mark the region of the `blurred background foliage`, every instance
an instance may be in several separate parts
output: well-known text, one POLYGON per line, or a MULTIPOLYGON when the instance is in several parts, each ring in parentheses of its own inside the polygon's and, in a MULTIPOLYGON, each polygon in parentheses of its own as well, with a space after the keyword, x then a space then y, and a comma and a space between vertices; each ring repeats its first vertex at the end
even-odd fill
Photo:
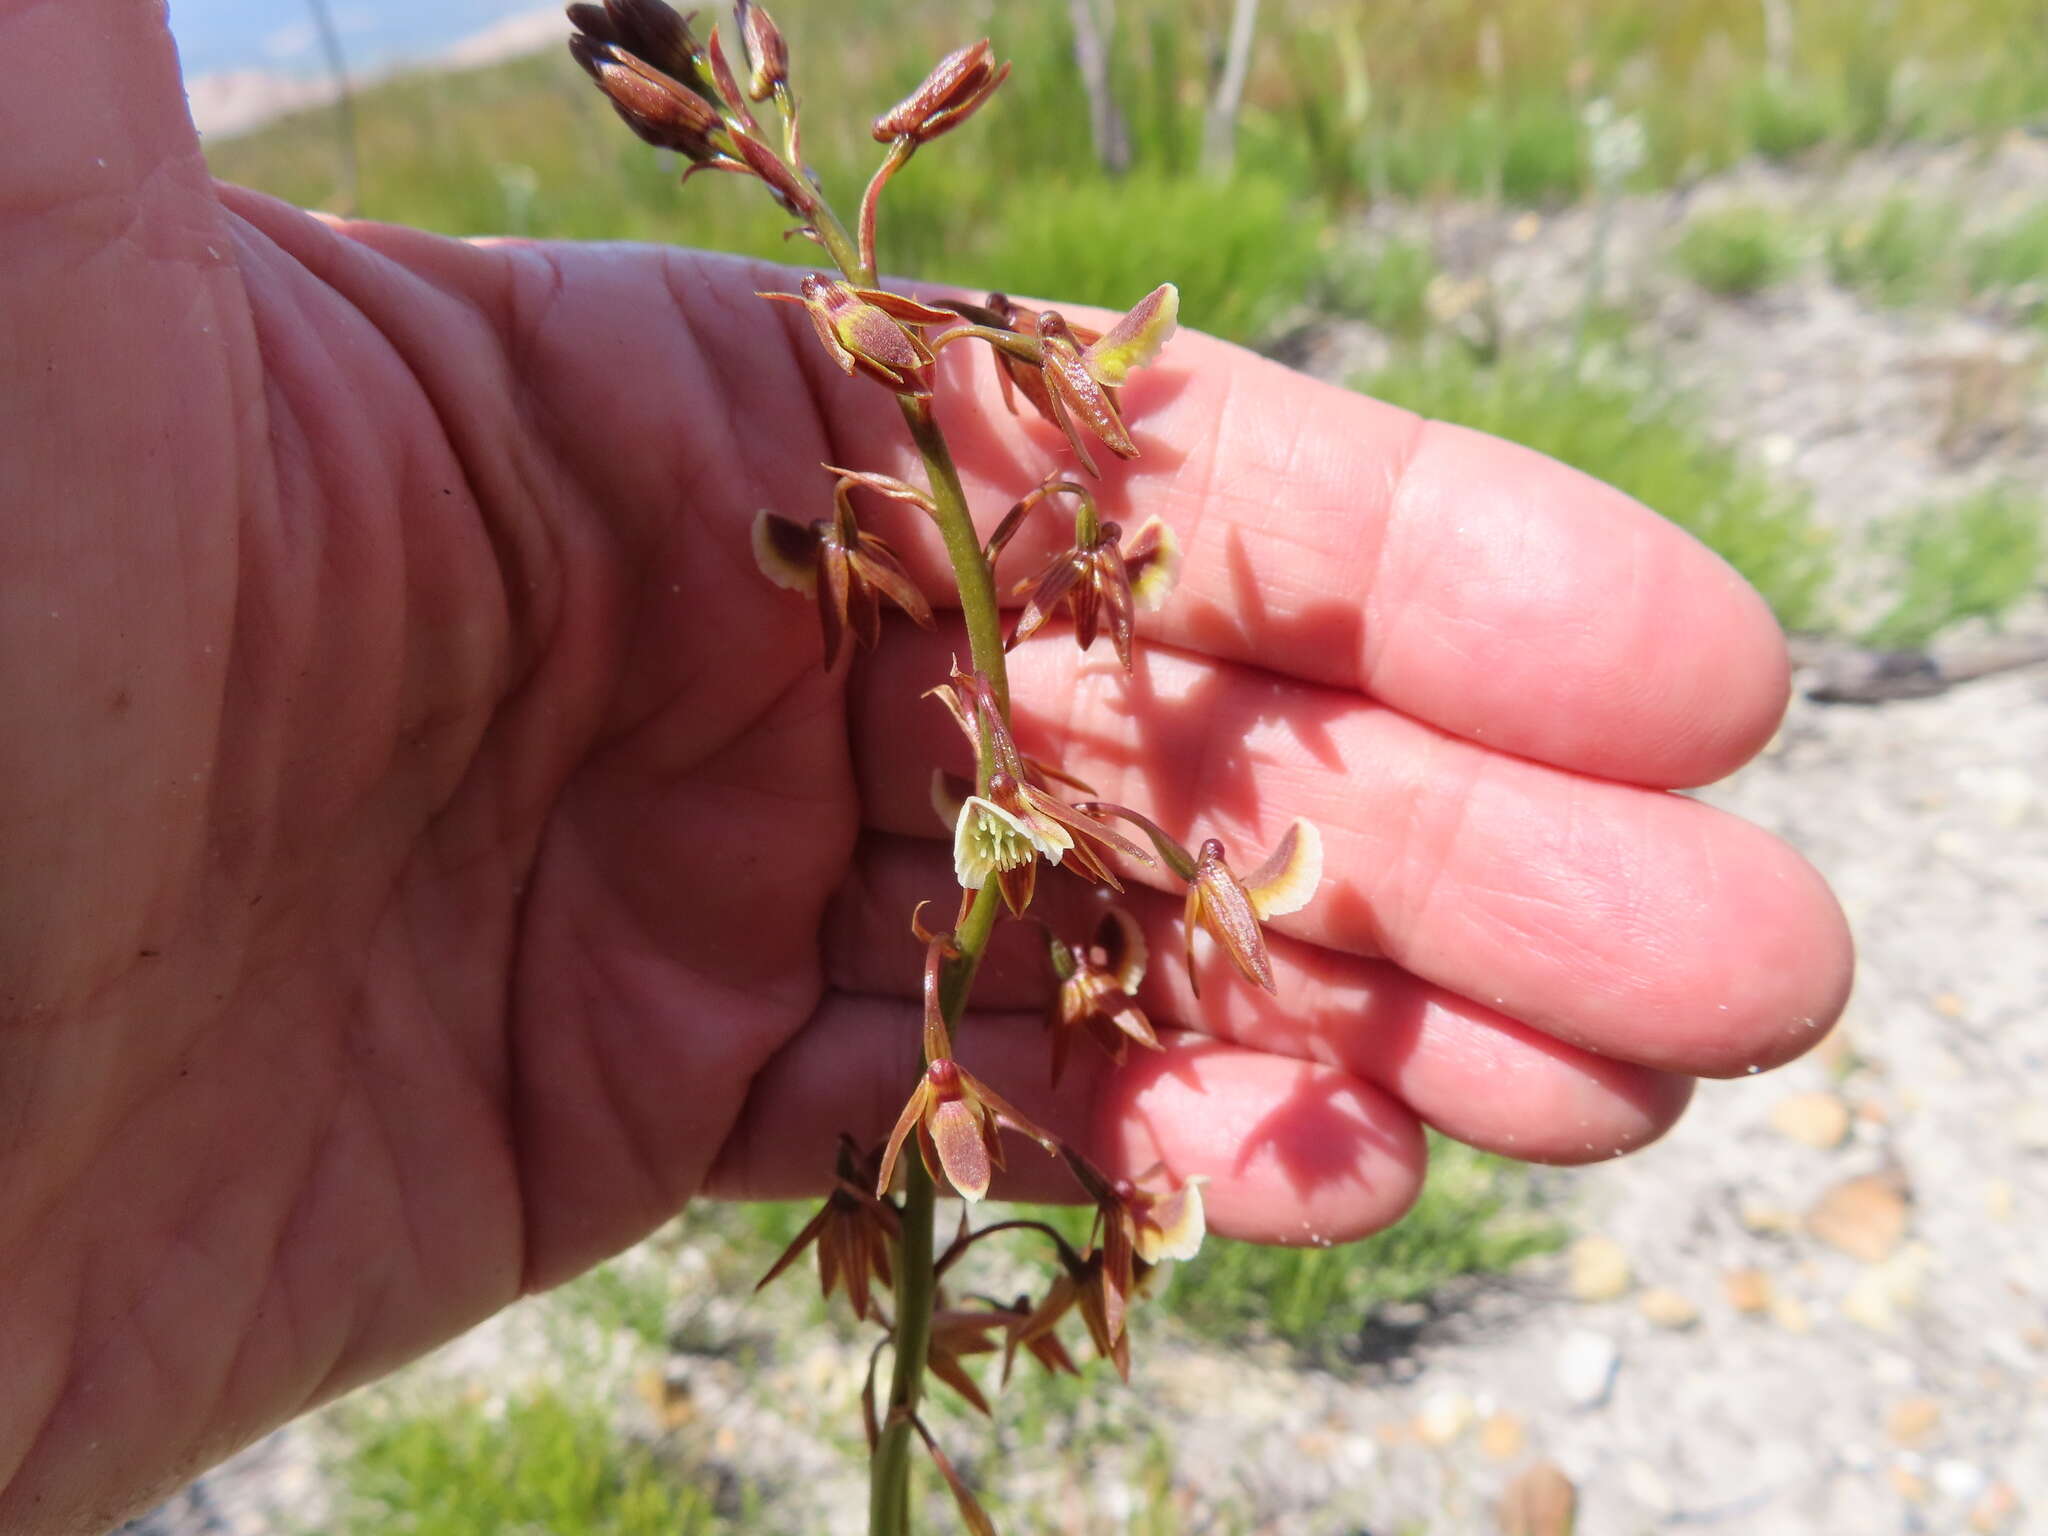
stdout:
MULTIPOLYGON (((933 0, 782 0, 777 17, 794 41, 808 150, 834 199, 850 207, 875 156, 865 123, 908 90, 941 52, 988 31, 1016 72, 972 129, 925 155, 891 188, 885 250, 892 271, 1122 305, 1149 286, 1163 262, 1181 272, 1187 310, 1211 331, 1248 340, 1303 288, 1333 219, 1378 199, 1470 196, 1541 206, 1577 198, 1592 185, 1584 108, 1598 98, 1642 125, 1646 151, 1629 184, 1639 189, 1682 184, 1754 154, 1783 160, 1912 139, 1986 136, 2048 116, 2048 35, 2037 0, 1787 0, 1646 4, 1615 0, 1441 0, 1392 7, 1347 0, 1266 0, 1228 153, 1220 153, 1210 122, 1227 62, 1232 0, 1095 0, 1118 133, 1100 153, 1089 93, 1074 63, 1075 20, 1090 0, 966 8, 933 0)), ((546 54, 489 69, 382 82, 360 101, 361 212, 445 232, 671 240, 786 258, 790 251, 754 187, 707 177, 678 198, 671 164, 620 130, 565 56, 546 54)), ((220 174, 311 206, 330 204, 338 189, 331 114, 311 111, 209 151, 220 174)))
MULTIPOLYGON (((1188 322, 1237 342, 1268 344, 1317 315, 1361 318, 1398 348, 1359 384, 1402 404, 1518 438, 1627 488, 1713 544, 1766 593, 1788 626, 1850 628, 1886 641, 1983 610, 1984 591, 2027 591, 2033 578, 1971 583, 1953 613, 1927 607, 1930 593, 1962 590, 1952 574, 1918 592, 1910 625, 1869 593, 1847 604, 1829 590, 1834 534, 1816 525, 1800 487, 1775 482, 1657 375, 1657 360, 1599 300, 1605 224, 1569 347, 1530 346, 1480 324, 1434 325, 1433 300, 1445 279, 1426 240, 1359 233, 1382 207, 1477 207, 1503 216, 1687 190, 1740 161, 1826 170, 1905 144, 1982 144, 2048 125, 2048 33, 2038 0, 1439 0, 1400 6, 1321 0, 1075 0, 965 8, 935 0, 780 0, 816 171, 837 203, 851 208, 878 152, 865 127, 951 46, 992 33, 1016 73, 974 124, 916 159, 885 201, 883 266, 894 273, 1122 308, 1167 274, 1180 285, 1188 322), (1240 90, 1233 82, 1232 23, 1253 8, 1240 90), (1100 58, 1092 93, 1077 58, 1100 58)), ((756 187, 739 177, 702 176, 679 196, 674 161, 626 134, 564 54, 552 51, 477 70, 390 77, 356 93, 353 212, 451 233, 678 242, 804 262, 756 187)), ((1901 192, 1803 225, 1780 208, 1737 206, 1694 215, 1673 241, 1669 263, 1713 296, 1737 302, 1814 270, 1869 305, 1894 308, 2040 291, 2048 281, 2048 235, 2039 212, 1959 240, 1957 210, 1901 192)), ((338 206, 345 177, 333 111, 309 110, 208 147, 217 173, 309 206, 338 206)), ((1924 517, 1892 557, 1931 560, 1943 526, 1924 517)), ((2010 493, 2007 521, 2039 523, 2039 503, 2010 493)), ((1994 546, 1971 524, 1949 562, 1994 546)))

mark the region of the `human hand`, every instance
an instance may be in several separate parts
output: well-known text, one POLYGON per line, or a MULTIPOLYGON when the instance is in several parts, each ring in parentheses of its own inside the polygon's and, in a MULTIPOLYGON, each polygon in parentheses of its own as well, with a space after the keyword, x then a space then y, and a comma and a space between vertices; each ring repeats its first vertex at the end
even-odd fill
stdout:
MULTIPOLYGON (((0 427, 0 700, 0 1529, 89 1530, 270 1425, 629 1243, 699 1193, 743 1197, 817 1188, 839 1129, 878 1136, 914 1078, 918 1045, 908 907, 952 885, 922 766, 953 745, 943 713, 919 698, 958 641, 897 628, 843 680, 819 672, 814 614, 755 573, 745 531, 759 506, 812 516, 827 461, 909 471, 888 397, 833 372, 803 324, 751 296, 788 278, 741 262, 644 249, 464 245, 386 228, 337 228, 204 179, 164 35, 124 0, 0 1, 0 258, 8 380, 0 427)), ((1173 966, 1155 964, 1144 1000, 1170 1047, 1114 1071, 1078 1058, 1056 1102, 1018 1096, 1117 1170, 1208 1174, 1211 1225, 1245 1237, 1345 1239, 1393 1219, 1422 1177, 1419 1121, 1516 1155, 1572 1162, 1642 1145, 1677 1115, 1692 1077, 1776 1064, 1818 1039, 1846 990, 1848 940, 1818 877, 1773 839, 1664 789, 1717 777, 1758 749, 1783 704, 1784 658, 1765 611, 1722 565, 1647 512, 1542 459, 1320 386, 1231 349, 1185 336, 1127 394, 1143 457, 1107 482, 1104 513, 1173 523, 1188 557, 1132 680, 1054 637, 1012 658, 1022 741, 1179 830, 1255 853, 1297 812, 1324 829, 1327 884, 1273 941, 1279 996, 1252 993, 1214 963, 1199 1019, 1173 966)), ((975 505, 999 512, 1059 447, 1043 426, 1005 415, 977 369, 974 404, 941 405, 975 505)), ((1037 972, 1016 949, 991 961, 964 1055, 1010 1085, 1044 1081, 1037 972)), ((876 513, 908 563, 944 591, 921 529, 876 513)), ((1171 902, 1133 890, 1158 954, 1173 952, 1171 902)), ((1012 1192, 1051 1191, 1022 1151, 1012 1192)))

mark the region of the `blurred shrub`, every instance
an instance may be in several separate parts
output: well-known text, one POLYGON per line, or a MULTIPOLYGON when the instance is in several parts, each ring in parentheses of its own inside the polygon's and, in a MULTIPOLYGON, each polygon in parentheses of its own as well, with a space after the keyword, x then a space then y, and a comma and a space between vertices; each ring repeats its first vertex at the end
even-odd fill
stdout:
POLYGON ((1164 280, 1180 286, 1183 323, 1237 341, 1255 340, 1285 310, 1305 301, 1320 266, 1320 224, 1282 184, 1260 175, 1226 181, 1134 175, 1115 182, 1009 182, 991 226, 967 232, 961 247, 945 254, 943 268, 922 274, 980 287, 1123 310, 1164 280))
POLYGON ((1355 1338, 1375 1306, 1424 1297, 1460 1275, 1505 1272, 1523 1259, 1561 1247, 1566 1232, 1537 1201, 1531 1169, 1433 1136, 1427 1182, 1413 1209, 1395 1226, 1341 1248, 1275 1248, 1211 1237, 1195 1260, 1177 1266, 1160 1310, 1195 1333, 1230 1338, 1267 1332, 1303 1349, 1335 1349, 1355 1338))
POLYGON ((1431 250, 1421 242, 1388 238, 1341 253, 1327 275, 1320 303, 1335 314, 1362 319, 1399 341, 1419 340, 1428 326, 1428 291, 1438 270, 1431 250))
POLYGON ((345 1414, 357 1441, 354 1457, 340 1469, 346 1494, 337 1528, 344 1536, 471 1536, 480 1532, 546 1532, 550 1536, 695 1536, 723 1528, 708 1497, 664 1468, 650 1449, 618 1435, 602 1412, 547 1392, 506 1402, 499 1412, 469 1401, 418 1415, 379 1416, 368 1410, 345 1414))
POLYGON ((1775 161, 1789 161, 1831 139, 1845 138, 1845 115, 1839 103, 1812 89, 1794 89, 1766 78, 1753 81, 1738 94, 1737 119, 1742 133, 1755 152, 1775 161))
POLYGON ((1433 417, 1477 428, 1530 446, 1622 489, 1700 538, 1760 590, 1787 629, 1813 628, 1821 618, 1821 597, 1829 575, 1829 541, 1813 519, 1807 494, 1775 483, 1730 448, 1706 436, 1690 403, 1659 388, 1573 374, 1561 367, 1517 356, 1485 368, 1456 353, 1446 353, 1402 361, 1358 386, 1374 396, 1433 417))
POLYGON ((1894 605, 1867 635, 1870 644, 1891 649, 1922 646, 1952 624, 1969 617, 1996 621, 2032 589, 2041 572, 2044 553, 2044 511, 2041 502, 2010 489, 1997 486, 1953 504, 1925 508, 1907 523, 1900 538, 1901 592, 1894 605))
POLYGON ((1732 296, 1750 295, 1789 276, 1797 262, 1797 234, 1778 211, 1757 205, 1731 206, 1698 215, 1687 222, 1674 249, 1679 266, 1694 282, 1716 294, 1732 296))
POLYGON ((2041 209, 1974 241, 1968 250, 1967 275, 1970 289, 1977 294, 2048 285, 2048 209, 2041 209))
POLYGON ((1829 271, 1838 284, 1864 293, 1887 305, 1907 305, 1922 299, 1933 288, 1951 244, 1955 220, 1953 212, 1925 206, 1904 195, 1894 195, 1874 209, 1842 219, 1831 228, 1825 241, 1829 271))

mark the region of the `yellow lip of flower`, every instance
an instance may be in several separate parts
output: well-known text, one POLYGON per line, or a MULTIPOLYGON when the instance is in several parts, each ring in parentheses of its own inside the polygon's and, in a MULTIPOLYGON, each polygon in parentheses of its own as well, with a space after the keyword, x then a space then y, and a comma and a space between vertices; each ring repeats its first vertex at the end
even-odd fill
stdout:
POLYGON ((1036 827, 979 795, 968 797, 962 804, 956 826, 954 848, 956 876, 963 889, 980 890, 992 874, 1018 868, 1040 855, 1056 865, 1072 846, 1071 838, 1055 824, 1043 821, 1036 827))

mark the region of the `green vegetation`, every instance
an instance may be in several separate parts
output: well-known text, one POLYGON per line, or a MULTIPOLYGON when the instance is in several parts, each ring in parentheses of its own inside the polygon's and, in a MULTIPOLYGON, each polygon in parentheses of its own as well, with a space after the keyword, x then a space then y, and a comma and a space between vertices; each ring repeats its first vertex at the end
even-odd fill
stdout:
POLYGON ((637 1252, 622 1255, 574 1280, 553 1293, 552 1300, 558 1309, 608 1332, 624 1331, 651 1348, 661 1348, 667 1341, 667 1315, 670 1290, 667 1269, 658 1262, 637 1252))
POLYGON ((1797 237, 1783 216, 1770 208, 1744 204, 1697 215, 1686 224, 1674 249, 1680 268, 1698 285, 1723 296, 1742 296, 1757 292, 1787 277, 1798 263, 1797 237))
POLYGON ((1156 285, 1159 273, 1170 272, 1181 291, 1181 315, 1190 324, 1233 340, 1250 341, 1265 335, 1282 311, 1305 300, 1321 262, 1318 222, 1304 216, 1287 188, 1268 178, 1246 175, 1231 182, 1167 179, 1143 173, 1118 182, 1026 183, 1017 188, 1017 207, 927 272, 969 286, 1125 309, 1156 285))
POLYGON ((1786 628, 1808 629, 1820 623, 1831 548, 1825 534, 1813 521, 1807 495, 1776 483, 1732 449, 1706 436, 1690 403, 1658 387, 1611 379, 1590 371, 1575 377, 1563 366, 1524 356, 1483 367, 1456 353, 1405 359, 1359 385, 1365 392, 1435 418, 1467 425, 1523 443, 1618 487, 1679 524, 1721 554, 1765 596, 1786 628))
POLYGON ((722 1528, 712 1501, 645 1446, 619 1436, 601 1411, 543 1392, 508 1402, 497 1412, 466 1401, 415 1415, 378 1417, 365 1410, 343 1416, 355 1432, 355 1453, 341 1469, 346 1489, 335 1529, 342 1536, 474 1536, 480 1532, 545 1532, 549 1536, 690 1536, 722 1528))
POLYGON ((1841 220, 1827 233, 1826 250, 1830 273, 1837 283, 1863 292, 1887 305, 1907 305, 1924 299, 1936 285, 1950 250, 1956 219, 1954 211, 1922 205, 1903 195, 1889 198, 1877 207, 1841 220))
POLYGON ((1979 294, 2001 292, 2026 287, 2039 288, 2048 282, 2048 210, 2042 208, 1972 242, 1968 254, 1968 282, 1972 291, 1979 294))
MULTIPOLYGON (((1425 25, 1406 7, 1359 7, 1346 0, 1287 0, 1264 8, 1235 146, 1235 164, 1303 202, 1464 193, 1538 204, 1576 196, 1587 184, 1583 107, 1599 98, 1642 123, 1649 146, 1643 182, 1664 186, 1758 153, 1775 158, 1914 137, 1986 135, 2048 115, 2048 39, 2034 0, 1802 0, 1782 38, 1767 38, 1763 7, 1696 4, 1652 10, 1620 0, 1517 0, 1432 6, 1425 25)), ((780 253, 747 188, 699 189, 682 212, 653 153, 629 141, 560 55, 451 76, 384 84, 362 100, 363 206, 370 215, 457 230, 668 239, 780 253)), ((965 24, 947 0, 785 0, 777 15, 796 45, 797 80, 811 106, 807 142, 828 185, 849 203, 858 191, 865 117, 898 98, 939 54, 963 40, 965 24)), ((1112 94, 1125 127, 1130 170, 1175 183, 1195 178, 1232 7, 1224 0, 1125 0, 1107 39, 1112 94)), ((1052 186, 1099 180, 1087 96, 1074 71, 1066 6, 1008 7, 996 41, 1018 70, 973 132, 1028 149, 1027 179, 1052 186)), ((990 211, 1020 201, 1011 185, 982 186, 976 154, 952 152, 906 177, 906 197, 925 205, 926 222, 891 265, 921 273, 977 231, 997 245, 990 211)), ((315 206, 335 195, 331 114, 320 111, 213 148, 222 173, 315 206)), ((1137 225, 1118 220, 1102 229, 1106 240, 1137 225)))
POLYGON ((1921 646, 1952 623, 1969 618, 1995 620, 2023 598, 2039 578, 2048 544, 2042 503, 2006 488, 1992 488, 1951 506, 1927 507, 1907 524, 1901 543, 1903 573, 1897 602, 1869 632, 1869 643, 1882 647, 1907 648, 1921 646))
POLYGON ((1528 1257, 1556 1249, 1566 1237, 1563 1228, 1542 1210, 1529 1168, 1433 1137, 1428 1181, 1415 1206, 1400 1223, 1361 1242, 1339 1248, 1278 1249, 1211 1238, 1197 1259, 1177 1267, 1163 1309, 1179 1324, 1200 1333, 1236 1337, 1264 1331, 1308 1350, 1330 1349, 1355 1337, 1376 1305, 1422 1298, 1460 1275, 1502 1273, 1528 1257))
POLYGON ((1381 239, 1362 252, 1345 257, 1328 274, 1321 303, 1332 312, 1363 319, 1395 339, 1410 342, 1420 340, 1429 323, 1428 293, 1438 268, 1427 245, 1400 239, 1381 239))

